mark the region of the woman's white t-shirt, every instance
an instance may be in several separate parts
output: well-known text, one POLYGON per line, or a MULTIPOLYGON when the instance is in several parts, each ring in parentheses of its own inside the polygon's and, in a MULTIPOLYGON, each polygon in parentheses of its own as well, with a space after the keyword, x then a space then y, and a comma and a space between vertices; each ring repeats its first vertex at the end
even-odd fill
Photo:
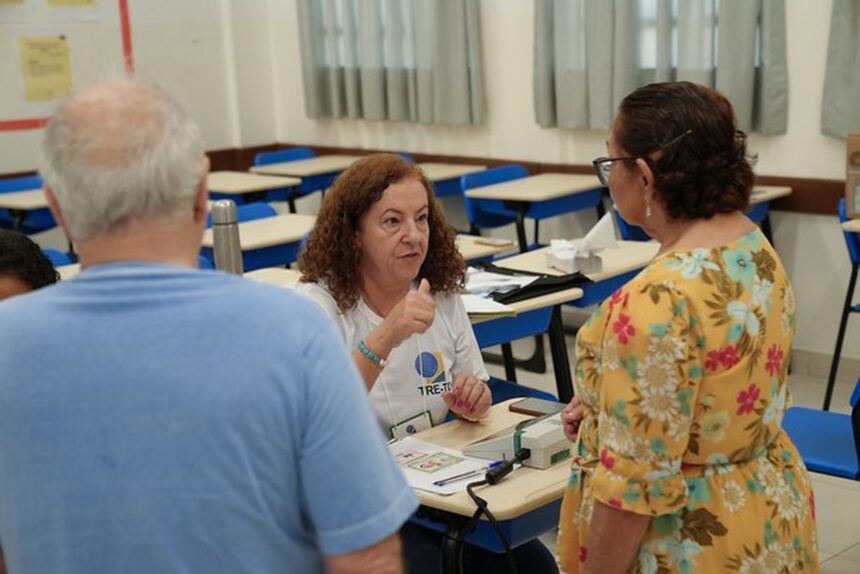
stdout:
MULTIPOLYGON (((451 390, 455 377, 461 374, 471 374, 484 381, 489 379, 470 321, 459 295, 434 294, 435 316, 430 328, 424 334, 414 334, 392 350, 369 395, 379 420, 385 429, 429 410, 434 425, 441 423, 447 414, 448 408, 442 398, 442 393, 451 390)), ((299 283, 292 288, 319 304, 334 321, 348 348, 352 349, 383 321, 361 298, 351 310, 341 312, 330 292, 323 285, 312 283, 299 283)))

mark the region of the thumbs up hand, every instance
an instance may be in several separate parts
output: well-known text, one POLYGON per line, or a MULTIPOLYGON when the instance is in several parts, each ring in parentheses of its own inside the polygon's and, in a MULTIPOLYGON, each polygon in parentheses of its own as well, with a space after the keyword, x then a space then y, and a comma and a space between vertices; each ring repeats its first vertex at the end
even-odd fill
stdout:
POLYGON ((382 326, 390 334, 392 342, 395 346, 416 333, 423 333, 427 331, 434 320, 435 312, 435 303, 432 296, 431 287, 427 279, 421 279, 417 289, 409 291, 392 310, 385 319, 382 326))

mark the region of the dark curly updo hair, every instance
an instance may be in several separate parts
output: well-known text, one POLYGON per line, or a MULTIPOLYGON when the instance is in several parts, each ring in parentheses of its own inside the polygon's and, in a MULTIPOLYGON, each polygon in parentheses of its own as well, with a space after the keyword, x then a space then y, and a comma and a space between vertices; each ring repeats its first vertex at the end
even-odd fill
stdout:
POLYGON ((615 127, 615 141, 625 155, 639 157, 648 162, 655 176, 655 190, 671 219, 709 218, 717 214, 745 210, 748 206, 754 175, 747 154, 745 133, 737 129, 731 103, 715 90, 689 82, 651 83, 634 91, 622 101, 615 127))
POLYGON ((56 283, 59 277, 51 262, 38 245, 22 233, 6 230, 0 230, 0 276, 16 278, 33 290, 38 289, 56 283))
POLYGON ((358 272, 361 254, 358 238, 360 220, 375 202, 379 201, 386 188, 407 178, 416 178, 427 191, 429 233, 427 254, 418 275, 428 280, 433 292, 454 293, 464 287, 466 265, 456 246, 456 232, 447 222, 435 198, 431 184, 419 168, 395 154, 374 154, 358 160, 339 176, 325 195, 312 232, 298 261, 302 282, 325 283, 341 311, 347 311, 356 304, 360 296, 361 279, 358 272))

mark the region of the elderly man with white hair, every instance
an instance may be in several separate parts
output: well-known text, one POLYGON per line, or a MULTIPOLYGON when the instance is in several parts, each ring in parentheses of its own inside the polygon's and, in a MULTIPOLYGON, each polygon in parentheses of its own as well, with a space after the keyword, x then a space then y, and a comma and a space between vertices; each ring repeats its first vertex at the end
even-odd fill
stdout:
POLYGON ((43 174, 52 211, 79 251, 83 272, 70 280, 0 305, 0 544, 9 573, 210 573, 398 572, 402 569, 397 531, 418 505, 378 431, 357 370, 322 312, 295 294, 222 273, 195 270, 206 217, 208 163, 197 126, 177 105, 158 89, 128 80, 91 87, 63 104, 47 126, 43 144, 43 174))

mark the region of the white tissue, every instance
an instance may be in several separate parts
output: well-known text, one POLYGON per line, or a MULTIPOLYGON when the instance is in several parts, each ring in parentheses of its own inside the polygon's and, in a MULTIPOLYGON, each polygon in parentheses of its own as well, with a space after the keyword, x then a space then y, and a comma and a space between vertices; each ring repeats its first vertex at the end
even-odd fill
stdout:
POLYGON ((580 271, 585 273, 602 271, 602 261, 598 253, 604 250, 617 247, 614 224, 611 213, 606 213, 582 239, 570 240, 552 240, 546 252, 546 262, 548 266, 570 273, 580 271))

